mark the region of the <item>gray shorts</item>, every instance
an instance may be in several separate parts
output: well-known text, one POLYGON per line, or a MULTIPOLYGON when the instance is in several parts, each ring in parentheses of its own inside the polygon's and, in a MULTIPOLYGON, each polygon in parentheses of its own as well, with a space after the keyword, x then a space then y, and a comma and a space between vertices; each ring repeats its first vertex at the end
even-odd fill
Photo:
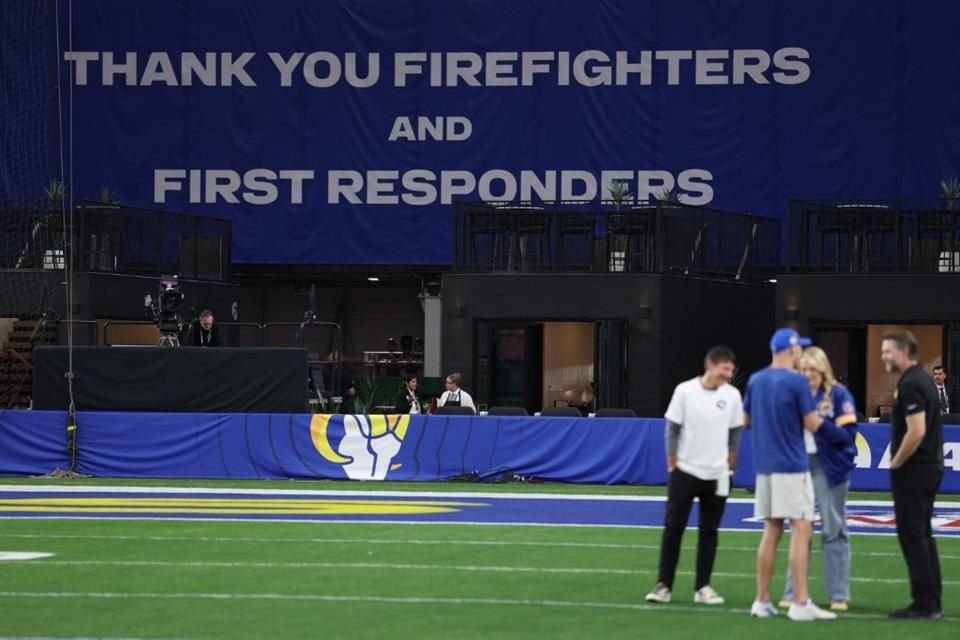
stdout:
POLYGON ((811 474, 807 472, 800 473, 785 473, 759 474, 756 478, 755 505, 755 517, 766 519, 801 520, 814 520, 814 492, 811 474))

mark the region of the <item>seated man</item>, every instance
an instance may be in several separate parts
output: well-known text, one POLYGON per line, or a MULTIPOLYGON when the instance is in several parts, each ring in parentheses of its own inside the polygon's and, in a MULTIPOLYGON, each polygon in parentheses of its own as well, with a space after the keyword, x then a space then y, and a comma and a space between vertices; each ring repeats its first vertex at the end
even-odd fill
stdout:
POLYGON ((446 389, 440 397, 437 403, 437 407, 452 406, 461 406, 470 407, 476 413, 476 406, 471 396, 465 391, 461 389, 460 384, 462 377, 460 373, 455 372, 447 376, 445 382, 446 389))

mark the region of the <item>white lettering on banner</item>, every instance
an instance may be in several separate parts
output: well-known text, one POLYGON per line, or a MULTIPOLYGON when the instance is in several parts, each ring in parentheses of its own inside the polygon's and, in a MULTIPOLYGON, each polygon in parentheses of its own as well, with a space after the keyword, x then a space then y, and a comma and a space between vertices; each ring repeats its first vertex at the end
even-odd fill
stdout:
POLYGON ((519 171, 519 175, 504 169, 492 169, 478 175, 462 170, 433 171, 418 169, 402 172, 395 170, 358 171, 354 170, 332 170, 327 173, 327 204, 397 204, 397 200, 406 204, 418 206, 452 203, 455 198, 473 194, 485 201, 521 200, 526 201, 538 200, 591 201, 606 195, 600 190, 615 181, 627 183, 631 193, 641 200, 654 199, 664 191, 679 187, 679 201, 693 205, 705 205, 713 200, 712 173, 704 169, 687 169, 676 175, 664 170, 630 171, 619 170, 601 171, 599 177, 590 171, 576 170, 519 171))
POLYGON ((738 85, 745 84, 745 77, 748 76, 757 84, 768 84, 769 82, 763 74, 769 68, 770 62, 770 56, 765 50, 734 50, 733 55, 733 84, 738 85), (747 63, 752 60, 754 63, 747 63))
POLYGON ((668 85, 680 85, 680 62, 684 60, 689 60, 693 58, 693 52, 688 50, 666 50, 656 52, 656 60, 665 60, 667 63, 668 79, 668 85))
POLYGON ((272 204, 280 198, 281 189, 276 183, 288 182, 289 204, 303 204, 303 185, 305 181, 314 179, 314 170, 285 170, 275 171, 258 167, 242 173, 232 170, 202 169, 155 169, 154 174, 154 203, 166 203, 167 193, 178 193, 184 191, 184 182, 187 181, 188 201, 192 204, 225 202, 229 204, 238 204, 241 200, 246 203, 256 205, 272 204))
POLYGON ((960 443, 956 442, 945 442, 943 446, 944 452, 944 467, 956 471, 960 471, 960 443))
MULTIPOLYGON (((951 469, 954 471, 960 471, 960 442, 944 442, 943 446, 944 462, 945 469, 951 469)), ((892 457, 892 443, 888 443, 877 466, 878 469, 890 469, 890 464, 892 457)))
POLYGON ((345 53, 343 64, 335 53, 320 51, 306 55, 302 52, 295 52, 285 59, 281 53, 269 52, 268 56, 280 73, 280 87, 293 87, 293 73, 303 60, 303 75, 306 82, 311 86, 319 88, 327 88, 336 85, 343 76, 349 85, 356 88, 368 88, 378 83, 380 75, 380 54, 371 52, 367 57, 367 73, 365 77, 361 77, 358 72, 358 61, 356 53, 345 53))
POLYGON ((252 87, 257 85, 244 67, 255 57, 255 52, 245 52, 236 57, 233 52, 221 52, 218 59, 215 53, 204 53, 204 64, 200 63, 198 55, 191 52, 180 53, 179 78, 174 70, 175 66, 167 52, 150 52, 143 66, 142 74, 138 77, 138 52, 115 53, 110 51, 98 52, 68 51, 64 55, 65 61, 74 63, 76 85, 83 86, 89 84, 88 64, 100 61, 102 86, 113 86, 118 79, 123 86, 149 86, 156 84, 192 86, 194 75, 206 86, 214 86, 217 82, 217 69, 219 60, 219 86, 232 86, 235 81, 243 86, 252 87))
POLYGON ((787 85, 801 84, 807 81, 810 76, 810 67, 803 60, 809 59, 810 55, 806 49, 798 48, 784 48, 776 51, 774 55, 774 65, 782 72, 774 73, 773 77, 776 82, 787 85), (790 74, 784 73, 783 71, 789 71, 794 73, 790 74))
POLYGON ((416 52, 412 53, 399 53, 395 54, 394 65, 394 86, 399 87, 405 87, 407 82, 407 76, 415 72, 418 73, 422 72, 422 63, 427 60, 427 54, 423 52, 416 52))
POLYGON ((462 141, 468 139, 472 134, 473 127, 471 122, 468 118, 461 116, 441 116, 434 118, 423 116, 417 117, 416 131, 409 116, 400 116, 395 119, 394 124, 388 137, 389 141, 405 140, 412 141, 425 141, 429 139, 440 141, 462 141))
MULTIPOLYGON (((573 83, 583 87, 652 85, 655 78, 669 86, 691 83, 702 86, 760 84, 798 85, 807 82, 811 75, 809 50, 799 47, 785 47, 771 51, 760 49, 647 50, 515 51, 396 52, 392 55, 394 87, 407 87, 419 77, 426 77, 429 87, 530 87, 540 83, 566 87, 573 83)), ((193 86, 195 80, 206 86, 258 86, 245 67, 257 55, 253 52, 155 52, 65 51, 64 60, 73 64, 75 84, 85 86, 98 76, 90 70, 99 63, 99 79, 103 86, 150 86, 158 83, 170 86, 193 86)), ((368 88, 379 84, 381 76, 381 53, 375 52, 298 51, 285 55, 274 51, 267 54, 278 74, 279 87, 292 87, 297 81, 297 69, 305 84, 317 88, 329 88, 344 82, 353 88, 368 88)))

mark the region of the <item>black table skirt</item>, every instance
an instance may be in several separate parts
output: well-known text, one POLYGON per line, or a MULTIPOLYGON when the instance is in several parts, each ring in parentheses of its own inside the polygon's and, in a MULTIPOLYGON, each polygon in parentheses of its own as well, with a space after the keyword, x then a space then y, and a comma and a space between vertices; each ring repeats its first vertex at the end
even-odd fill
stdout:
MULTIPOLYGON (((225 412, 295 413, 307 411, 307 354, 304 349, 248 348, 74 347, 74 394, 77 410, 113 410, 179 412, 225 412)), ((68 408, 67 371, 68 349, 60 346, 44 346, 35 348, 33 356, 33 409, 64 410, 68 408)))

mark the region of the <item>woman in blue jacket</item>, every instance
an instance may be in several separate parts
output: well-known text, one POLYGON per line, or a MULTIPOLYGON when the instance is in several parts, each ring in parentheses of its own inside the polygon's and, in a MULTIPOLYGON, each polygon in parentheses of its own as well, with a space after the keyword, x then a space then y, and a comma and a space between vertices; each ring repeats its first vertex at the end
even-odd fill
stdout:
MULTIPOLYGON (((831 365, 824 351, 817 347, 807 347, 800 362, 801 371, 810 384, 823 424, 807 443, 815 497, 821 519, 821 533, 824 582, 832 611, 847 611, 850 597, 850 547, 847 527, 846 508, 850 472, 854 467, 856 452, 855 440, 857 433, 855 401, 849 391, 835 379, 831 365)), ((793 596, 791 575, 788 570, 785 593, 780 607, 789 606, 793 596)))

